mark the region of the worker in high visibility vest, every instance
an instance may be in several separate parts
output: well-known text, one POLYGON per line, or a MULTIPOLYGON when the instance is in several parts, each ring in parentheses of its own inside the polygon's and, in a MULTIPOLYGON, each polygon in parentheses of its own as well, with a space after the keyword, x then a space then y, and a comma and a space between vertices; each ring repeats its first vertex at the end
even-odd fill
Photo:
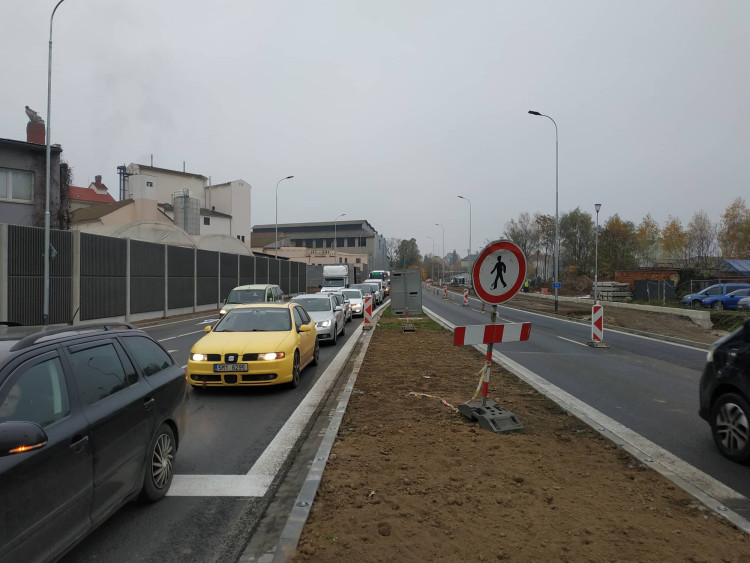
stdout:
POLYGON ((524 293, 528 293, 529 291, 529 281, 527 280, 525 280, 523 287, 523 291, 524 293))

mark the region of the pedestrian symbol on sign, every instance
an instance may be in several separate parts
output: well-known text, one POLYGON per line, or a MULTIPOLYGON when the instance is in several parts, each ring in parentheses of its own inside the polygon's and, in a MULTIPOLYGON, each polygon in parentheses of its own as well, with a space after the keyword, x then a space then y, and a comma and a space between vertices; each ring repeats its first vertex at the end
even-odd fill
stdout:
POLYGON ((503 272, 505 272, 507 268, 505 264, 502 261, 502 254, 498 254, 497 258, 497 262, 491 272, 492 273, 497 272, 493 284, 491 285, 491 289, 497 289, 498 278, 505 288, 507 285, 503 278, 503 272))

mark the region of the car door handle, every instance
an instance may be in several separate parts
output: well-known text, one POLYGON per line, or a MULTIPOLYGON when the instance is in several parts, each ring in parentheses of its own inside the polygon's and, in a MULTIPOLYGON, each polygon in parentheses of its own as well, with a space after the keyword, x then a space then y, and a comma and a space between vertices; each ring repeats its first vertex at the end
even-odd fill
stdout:
POLYGON ((150 410, 153 405, 154 405, 155 401, 156 400, 153 397, 144 399, 144 403, 143 403, 146 410, 150 410))
POLYGON ((72 441, 70 445, 70 449, 76 453, 80 453, 88 442, 89 438, 88 436, 78 437, 80 436, 74 436, 72 441))

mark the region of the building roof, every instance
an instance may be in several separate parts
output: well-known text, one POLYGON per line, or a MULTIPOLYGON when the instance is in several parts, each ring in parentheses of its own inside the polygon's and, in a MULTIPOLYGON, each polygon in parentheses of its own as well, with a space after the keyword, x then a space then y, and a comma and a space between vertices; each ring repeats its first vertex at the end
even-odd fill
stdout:
MULTIPOLYGON (((0 145, 7 145, 13 147, 40 152, 46 152, 46 145, 44 144, 31 143, 17 140, 0 138, 0 145)), ((62 147, 58 144, 51 144, 51 152, 58 153, 62 152, 62 147)))
POLYGON ((97 193, 94 189, 75 186, 69 186, 68 193, 69 199, 76 201, 81 201, 93 203, 114 203, 115 201, 111 194, 107 193, 103 194, 97 193))
POLYGON ((750 275, 750 260, 729 259, 731 260, 725 260, 722 270, 727 271, 734 271, 741 274, 746 275, 750 275))
MULTIPOLYGON (((334 223, 339 230, 344 230, 339 236, 352 236, 352 227, 359 228, 363 236, 377 234, 377 231, 371 226, 367 220, 359 220, 316 222, 278 224, 278 230, 284 229, 289 236, 318 231, 332 231, 334 228, 334 223)), ((272 231, 276 231, 276 224, 267 224, 265 225, 257 225, 253 227, 254 232, 272 231)))
POLYGON ((171 174, 178 175, 206 180, 208 180, 208 177, 198 174, 192 173, 182 172, 175 170, 161 168, 140 164, 135 163, 131 163, 131 166, 138 166, 142 174, 145 169, 146 171, 150 170, 156 172, 166 173, 171 174))
POLYGON ((109 203, 97 204, 92 206, 76 210, 71 213, 71 223, 77 223, 99 219, 121 208, 134 203, 133 198, 121 201, 117 201, 113 203, 109 203))

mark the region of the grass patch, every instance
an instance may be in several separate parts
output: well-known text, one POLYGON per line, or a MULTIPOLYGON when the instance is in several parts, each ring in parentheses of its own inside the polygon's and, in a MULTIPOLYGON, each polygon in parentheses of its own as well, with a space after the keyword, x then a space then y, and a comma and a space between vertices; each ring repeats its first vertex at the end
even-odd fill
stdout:
POLYGON ((393 331, 401 331, 404 324, 413 324, 418 332, 423 331, 437 332, 445 330, 441 325, 434 321, 424 314, 415 317, 410 316, 408 320, 403 316, 398 316, 392 315, 390 306, 382 314, 377 323, 378 329, 393 331))
POLYGON ((732 331, 740 327, 748 316, 748 314, 734 311, 722 311, 710 310, 710 318, 714 329, 726 331, 732 331))

